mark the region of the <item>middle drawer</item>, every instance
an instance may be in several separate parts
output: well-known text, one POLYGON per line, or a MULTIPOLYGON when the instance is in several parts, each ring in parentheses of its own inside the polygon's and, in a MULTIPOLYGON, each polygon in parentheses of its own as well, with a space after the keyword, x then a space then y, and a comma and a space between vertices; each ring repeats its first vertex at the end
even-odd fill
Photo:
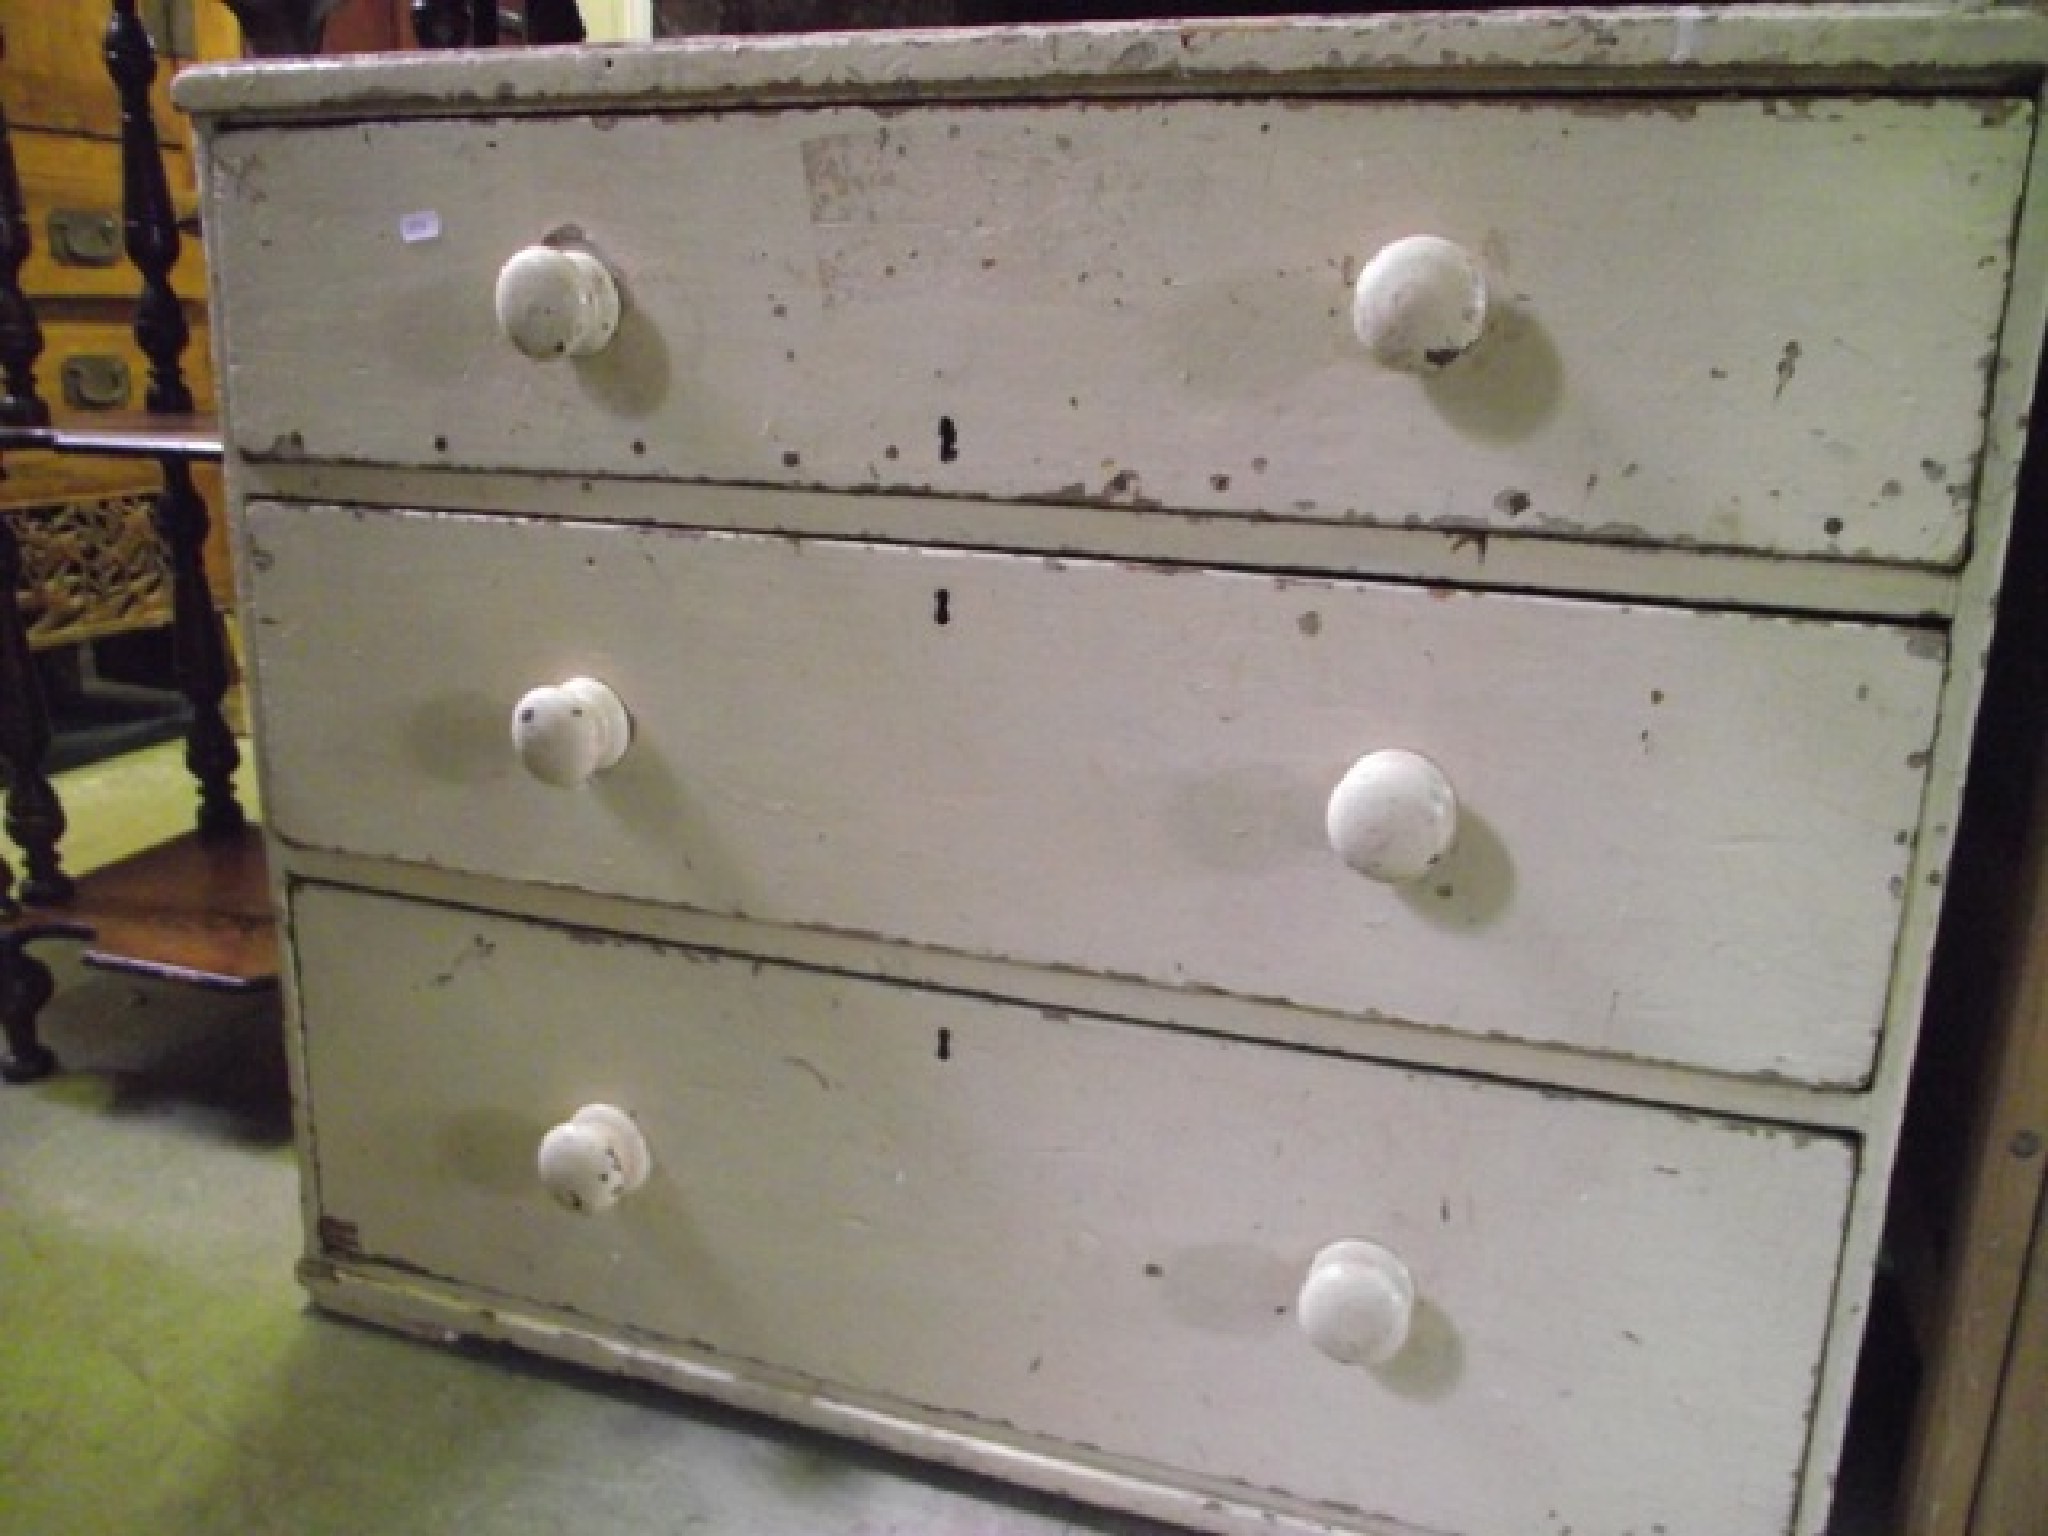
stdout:
POLYGON ((1703 612, 1268 575, 467 515, 257 503, 246 514, 247 559, 273 827, 285 842, 1019 962, 1791 1081, 1847 1085, 1866 1076, 1878 1035, 1943 668, 1938 638, 1903 626, 1703 612), (1360 759, 1391 748, 1424 755, 1457 796, 1457 839, 1443 862, 1406 884, 1369 879, 1331 850, 1331 796, 1360 759), (616 690, 633 723, 620 763, 573 790, 537 782, 511 746, 510 715, 527 690, 587 675, 616 690))

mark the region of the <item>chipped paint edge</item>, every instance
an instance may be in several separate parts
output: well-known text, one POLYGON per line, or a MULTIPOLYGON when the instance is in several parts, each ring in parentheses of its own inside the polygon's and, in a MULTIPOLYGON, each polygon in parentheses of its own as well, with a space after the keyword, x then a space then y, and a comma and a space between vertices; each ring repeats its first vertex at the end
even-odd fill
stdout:
POLYGON ((264 463, 234 459, 238 495, 277 502, 470 511, 484 505, 502 514, 549 520, 615 522, 1081 558, 1123 558, 1251 570, 1313 570, 1321 576, 1446 584, 1479 589, 1747 609, 1938 623, 1954 609, 1958 582, 1953 573, 1846 561, 1795 559, 1750 552, 1687 550, 1674 560, 1672 548, 1449 529, 1413 529, 1306 523, 1273 518, 1160 513, 1124 507, 1031 502, 1028 529, 1010 536, 990 523, 985 502, 958 498, 701 484, 679 498, 668 483, 595 477, 264 463))
POLYGON ((1338 1524, 1309 1510, 1276 1508, 1273 1495, 1261 1489, 1255 1505, 1224 1486, 1179 1487, 1136 1466, 1062 1442, 1044 1441, 1003 1426, 956 1419, 929 1408, 841 1392, 745 1362, 716 1359, 686 1344, 633 1342, 618 1330, 601 1331, 571 1318, 556 1318, 524 1301, 478 1302, 476 1287, 438 1283, 433 1277, 386 1274, 374 1264, 312 1254, 300 1265, 300 1282, 320 1307, 434 1342, 507 1344, 614 1376, 649 1382, 717 1403, 1028 1488, 1223 1536, 1433 1536, 1413 1526, 1347 1509, 1338 1524))
POLYGON ((1544 1043, 1446 1031, 1431 1024, 1313 1009, 1281 1001, 1166 988, 1148 981, 1052 968, 820 930, 779 926, 559 886, 540 886, 289 843, 272 833, 271 859, 293 884, 395 895, 446 906, 609 933, 676 947, 746 955, 766 961, 1065 1013, 1086 1013, 1148 1027, 1316 1052, 1392 1067, 1440 1072, 1555 1092, 1850 1134, 1869 1130, 1871 1101, 1858 1087, 1799 1084, 1780 1079, 1722 1073, 1544 1043))
POLYGON ((1946 882, 1967 783, 2013 520, 2020 515, 2018 492, 2048 328, 2048 156, 2039 119, 2013 240, 2014 262, 1991 396, 1970 557, 1960 575, 1949 641, 1949 662, 1898 940, 1877 1068, 1869 1087, 1870 1114, 1807 1456, 1795 1536, 1825 1536, 1890 1196, 1911 1072, 1920 1045, 1946 882))
POLYGON ((2048 63, 2048 14, 2008 4, 1840 4, 1713 7, 1691 5, 1625 10, 1404 13, 1345 18, 1278 18, 1180 24, 1150 22, 696 38, 637 44, 490 52, 491 92, 476 90, 478 55, 472 52, 229 64, 187 71, 173 85, 173 101, 194 116, 240 119, 297 114, 563 111, 580 106, 687 108, 733 102, 1073 96, 1141 93, 1350 91, 1459 92, 1568 88, 1588 76, 1627 72, 1640 84, 1717 91, 1748 82, 1865 84, 1914 76, 1979 76, 1982 89, 2030 87, 2048 63))
MULTIPOLYGON (((716 106, 735 96, 868 99, 1251 91, 1439 91, 1568 89, 1595 75, 1627 72, 1634 83, 1715 90, 1744 79, 1820 86, 1853 79, 1974 76, 1989 89, 2037 85, 2048 57, 2048 16, 2005 8, 1779 6, 1712 18, 1696 8, 1581 16, 1606 28, 1571 37, 1524 14, 1426 18, 1231 27, 1100 27, 862 38, 790 38, 493 55, 506 79, 492 105, 505 111, 716 106), (1180 51, 1141 68, 1123 49, 1145 39, 1180 51), (916 63, 899 71, 881 67, 908 42, 916 63)), ((1851 606, 1896 614, 1954 611, 1954 668, 1947 686, 1916 861, 1877 1074, 1866 1095, 1825 1095, 1622 1065, 1590 1072, 1583 1061, 1543 1064, 1485 1041, 1472 1046, 1487 1072, 1666 1103, 1858 1131, 1866 1137, 1800 1487, 1796 1536, 1825 1530, 1847 1415, 1941 902, 1925 877, 1947 865, 1978 706, 2024 427, 2048 304, 2048 174, 2036 153, 2020 232, 1972 558, 1957 578, 1900 577, 1851 606)), ((174 94, 186 109, 220 119, 431 111, 468 87, 473 60, 428 58, 227 66, 183 75, 174 94)), ((474 1313, 363 1277, 342 1277, 316 1260, 307 1283, 330 1308, 430 1334, 474 1313)), ((306 1110, 295 973, 284 975, 306 1234, 315 1240, 318 1134, 306 1110)), ((824 1418, 817 1402, 796 1395, 775 1401, 775 1413, 956 1465, 978 1465, 958 1436, 951 1455, 934 1448, 933 1430, 897 1419, 887 1437, 824 1418)), ((272 845, 277 892, 313 875, 421 892, 436 883, 416 872, 370 871, 272 845)), ((506 1339, 656 1381, 673 1368, 648 1353, 638 1367, 617 1364, 622 1348, 585 1333, 553 1350, 540 1340, 563 1331, 535 1321, 530 1339, 507 1329, 506 1339)), ((1438 1038, 1412 1042, 1369 1028, 1351 1049, 1455 1072, 1461 1052, 1438 1038)), ((1672 597, 1754 592, 1749 563, 1695 556, 1672 597)), ((255 494, 307 494, 316 477, 230 460, 232 516, 255 494)), ((1834 607, 1854 570, 1771 589, 1789 608, 1834 607)), ((1416 570, 1477 584, 1454 552, 1430 552, 1437 535, 1414 536, 1416 570)), ((479 476, 406 477, 473 502, 479 476)), ((1516 585, 1520 568, 1497 540, 1487 577, 1516 585)), ((1595 589, 1636 591, 1625 553, 1595 589)), ((1533 555, 1536 573, 1584 560, 1586 548, 1533 555)), ((1377 531, 1366 569, 1381 571, 1399 533, 1377 531)), ((605 927, 643 929, 623 908, 605 910, 605 927)), ((1196 1524, 1179 1494, 1166 1516, 1196 1524)), ((736 1391, 723 1399, 745 1408, 771 1407, 736 1391)), ((570 506, 574 486, 535 497, 570 506)), ((829 947, 791 946, 823 960, 829 947)), ((939 514, 905 507, 907 522, 939 514)))

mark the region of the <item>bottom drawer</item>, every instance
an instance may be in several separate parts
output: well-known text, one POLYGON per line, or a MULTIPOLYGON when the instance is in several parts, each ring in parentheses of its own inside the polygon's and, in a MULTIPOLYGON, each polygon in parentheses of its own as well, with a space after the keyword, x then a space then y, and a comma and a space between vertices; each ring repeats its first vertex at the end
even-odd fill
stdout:
POLYGON ((980 1422, 991 1445, 1022 1436, 1063 1441, 1078 1465, 1139 1464, 1148 1477, 1251 1503, 1318 1504, 1334 1525, 1377 1530, 1376 1516, 1439 1532, 1764 1536, 1790 1527, 1854 1161, 1847 1143, 1826 1137, 1018 1007, 315 886, 293 898, 320 1234, 338 1264, 387 1261, 490 1294, 557 1308, 747 1375, 750 1364, 864 1401, 980 1422), (1371 1239, 1405 1261, 1417 1293, 1407 1343, 1384 1365, 1342 1364, 1317 1350, 1295 1313, 1316 1256, 1338 1239, 1371 1239), (591 1101, 629 1110, 650 1146, 652 1174, 612 1210, 577 1215, 539 1187, 535 1150, 549 1127, 591 1101))

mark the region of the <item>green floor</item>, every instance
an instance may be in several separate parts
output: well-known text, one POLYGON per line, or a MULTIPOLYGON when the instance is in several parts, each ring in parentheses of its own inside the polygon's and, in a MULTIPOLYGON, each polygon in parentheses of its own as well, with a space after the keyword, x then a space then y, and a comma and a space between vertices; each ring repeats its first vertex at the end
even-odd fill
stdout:
MULTIPOLYGON (((413 1342, 309 1312, 293 1280, 299 1217, 275 999, 228 998, 86 971, 54 945, 61 990, 44 1017, 64 1071, 40 1085, 0 1089, 0 1536, 377 1536, 727 1533, 736 1536, 1052 1536, 1060 1531, 1140 1535, 1156 1528, 1010 1493, 607 1380, 501 1354, 471 1355, 413 1342)), ((131 851, 178 829, 192 802, 174 747, 69 774, 59 783, 75 827, 66 844, 75 869, 131 851)))
MULTIPOLYGON (((61 946, 49 946, 61 988, 44 1021, 64 1070, 44 1083, 0 1090, 0 1531, 7 1536, 327 1536, 670 1533, 1052 1536, 1061 1531, 1136 1533, 1151 1529, 945 1477, 649 1391, 500 1354, 475 1356, 420 1344, 309 1312, 293 1279, 299 1216, 275 998, 229 998, 82 970, 61 946)), ((174 746, 63 775, 59 785, 73 824, 66 861, 78 870, 148 845, 182 825, 192 800, 174 746)))

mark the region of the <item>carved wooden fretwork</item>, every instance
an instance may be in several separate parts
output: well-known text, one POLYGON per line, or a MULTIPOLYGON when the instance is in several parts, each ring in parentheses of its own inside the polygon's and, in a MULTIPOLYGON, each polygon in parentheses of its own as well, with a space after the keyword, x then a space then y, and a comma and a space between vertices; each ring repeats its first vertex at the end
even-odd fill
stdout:
POLYGON ((171 622, 170 570, 153 522, 154 496, 130 495, 15 511, 23 568, 19 599, 32 648, 45 649, 171 622))

